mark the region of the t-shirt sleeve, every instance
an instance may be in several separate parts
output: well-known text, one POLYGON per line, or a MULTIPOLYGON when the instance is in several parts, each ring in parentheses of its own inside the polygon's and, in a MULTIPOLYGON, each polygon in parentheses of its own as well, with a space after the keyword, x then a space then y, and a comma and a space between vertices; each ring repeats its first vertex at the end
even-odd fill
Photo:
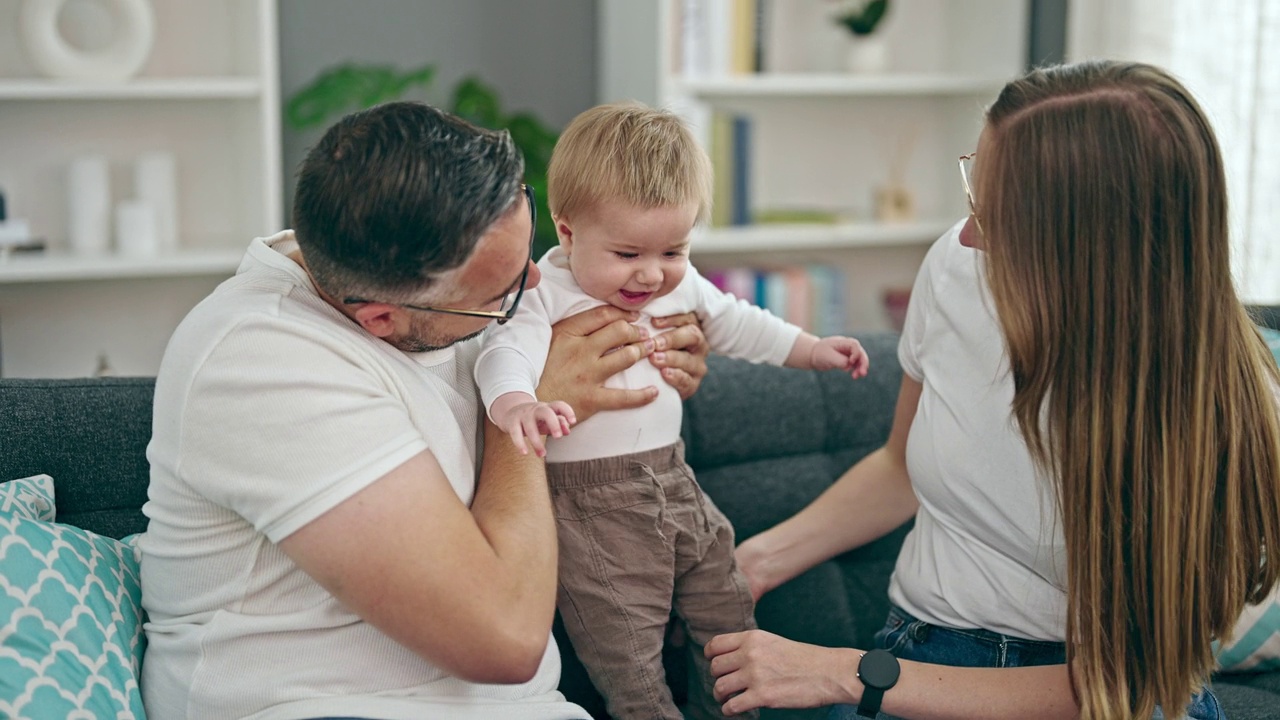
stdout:
POLYGON ((427 441, 413 425, 395 379, 368 368, 377 366, 352 355, 357 351, 329 338, 272 327, 271 322, 254 320, 233 328, 215 347, 193 377, 181 419, 179 477, 208 499, 235 512, 276 543, 429 447, 427 441))
POLYGON ((962 224, 958 224, 937 240, 929 250, 917 276, 911 292, 908 308, 898 348, 898 359, 905 373, 917 381, 923 381, 924 377, 921 355, 931 317, 936 311, 935 287, 949 255, 950 243, 958 243, 958 232, 962 224))

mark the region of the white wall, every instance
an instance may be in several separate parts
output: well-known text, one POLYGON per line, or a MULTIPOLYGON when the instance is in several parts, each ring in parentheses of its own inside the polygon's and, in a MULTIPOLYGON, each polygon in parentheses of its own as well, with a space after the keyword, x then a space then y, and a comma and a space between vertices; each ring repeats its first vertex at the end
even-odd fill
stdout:
MULTIPOLYGON (((495 88, 504 112, 530 111, 553 127, 561 128, 578 113, 596 103, 596 0, 360 0, 280 0, 281 92, 286 100, 325 69, 346 61, 394 65, 403 70, 433 62, 437 73, 430 92, 408 96, 447 106, 449 93, 460 78, 473 74, 495 88)), ((323 130, 297 131, 284 127, 285 207, 291 208, 295 171, 323 130)))

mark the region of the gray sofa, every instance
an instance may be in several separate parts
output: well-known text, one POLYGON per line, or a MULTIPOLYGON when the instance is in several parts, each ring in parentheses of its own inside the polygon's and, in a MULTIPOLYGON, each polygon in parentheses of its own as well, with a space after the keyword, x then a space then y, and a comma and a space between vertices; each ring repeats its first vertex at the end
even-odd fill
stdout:
MULTIPOLYGON (((697 395, 686 406, 684 433, 690 462, 706 490, 736 526, 740 540, 765 529, 805 506, 856 460, 880 445, 887 435, 900 376, 893 334, 865 336, 873 367, 870 377, 854 383, 842 375, 786 370, 712 358, 711 372, 697 395)), ((58 520, 115 537, 146 530, 140 507, 145 502, 148 471, 144 451, 151 429, 152 379, 142 378, 72 380, 2 380, 0 390, 0 480, 47 472, 57 483, 58 520)), ((760 626, 784 636, 822 645, 868 647, 886 615, 888 580, 905 527, 876 542, 820 565, 763 598, 757 611, 760 626)), ((1280 718, 1280 673, 1219 677, 1215 687, 1231 720, 1280 718)), ((562 688, 567 695, 603 718, 602 705, 562 633, 558 635, 564 659, 562 688)), ((671 682, 678 697, 685 687, 682 650, 673 646, 667 657, 671 682)), ((822 711, 765 712, 772 718, 822 717, 822 711)))

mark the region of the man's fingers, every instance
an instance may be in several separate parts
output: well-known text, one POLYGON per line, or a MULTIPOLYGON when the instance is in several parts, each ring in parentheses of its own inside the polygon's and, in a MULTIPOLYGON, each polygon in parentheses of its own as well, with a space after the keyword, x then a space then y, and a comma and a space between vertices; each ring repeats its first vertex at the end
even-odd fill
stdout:
POLYGON ((664 380, 676 390, 682 399, 686 399, 692 395, 696 390, 698 384, 688 372, 673 368, 665 368, 660 371, 664 380))
POLYGON ((604 388, 599 392, 597 400, 597 410, 603 411, 629 409, 644 406, 653 400, 658 394, 657 388, 651 386, 646 388, 632 389, 604 388))
POLYGON ((620 347, 636 343, 647 338, 648 332, 624 320, 617 320, 602 327, 594 334, 585 339, 592 349, 594 356, 598 357, 610 354, 610 351, 620 347))
POLYGON ((621 321, 625 323, 638 317, 636 313, 628 312, 609 305, 602 305, 566 318, 556 323, 555 328, 562 333, 580 336, 587 336, 614 322, 621 321))
POLYGON ((609 353, 600 359, 600 367, 606 371, 609 376, 625 370, 636 364, 642 358, 648 355, 652 350, 652 340, 647 340, 642 343, 635 343, 623 345, 613 352, 609 353))
POLYGON ((695 325, 698 321, 695 313, 690 312, 681 314, 669 316, 653 318, 652 323, 655 327, 662 328, 675 327, 687 325, 695 325))
POLYGON ((698 324, 679 326, 659 336, 656 341, 660 350, 674 349, 679 350, 696 350, 706 339, 698 324))

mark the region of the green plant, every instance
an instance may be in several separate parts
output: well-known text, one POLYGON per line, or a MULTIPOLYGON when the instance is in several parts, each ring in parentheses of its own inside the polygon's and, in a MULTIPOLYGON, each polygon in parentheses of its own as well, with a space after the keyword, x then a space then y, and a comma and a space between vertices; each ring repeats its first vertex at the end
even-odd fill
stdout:
POLYGON ((856 36, 865 36, 871 34, 876 29, 883 19, 888 9, 888 0, 860 0, 847 11, 837 16, 835 20, 856 36))
MULTIPOLYGON (((413 89, 425 91, 431 88, 435 75, 434 65, 425 65, 402 72, 391 66, 347 63, 324 71, 313 81, 288 98, 285 109, 285 122, 294 129, 305 130, 324 125, 339 115, 401 98, 413 89)), ((545 203, 547 169, 558 134, 531 113, 505 114, 494 89, 475 77, 465 77, 454 86, 447 110, 481 127, 508 131, 525 159, 525 181, 538 190, 539 202, 535 235, 535 257, 540 256, 557 242, 553 223, 545 203)))

